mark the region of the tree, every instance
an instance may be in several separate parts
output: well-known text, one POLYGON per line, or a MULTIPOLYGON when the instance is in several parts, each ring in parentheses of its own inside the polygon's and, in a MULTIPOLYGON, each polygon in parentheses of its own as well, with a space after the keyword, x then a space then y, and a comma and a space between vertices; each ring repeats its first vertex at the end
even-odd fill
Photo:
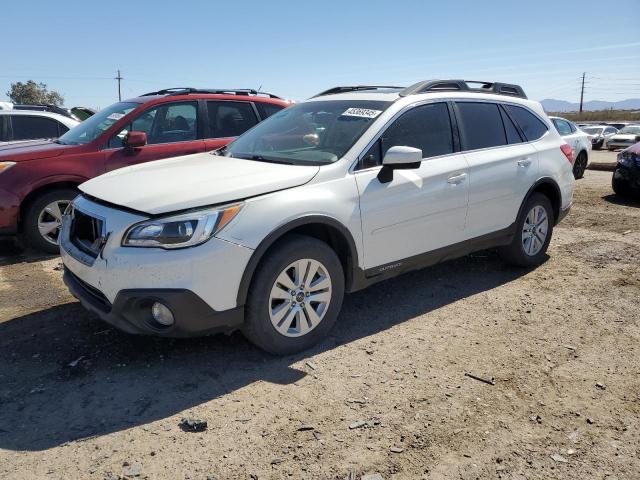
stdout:
POLYGON ((25 83, 19 82, 11 84, 11 88, 7 95, 13 103, 20 104, 47 104, 61 106, 64 102, 64 97, 58 92, 53 90, 49 91, 46 84, 37 82, 30 80, 25 83))

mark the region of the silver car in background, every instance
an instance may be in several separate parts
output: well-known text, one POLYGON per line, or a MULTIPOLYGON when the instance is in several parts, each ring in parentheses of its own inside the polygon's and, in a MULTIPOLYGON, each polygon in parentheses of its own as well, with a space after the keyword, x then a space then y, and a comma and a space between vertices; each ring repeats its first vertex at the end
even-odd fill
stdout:
POLYGON ((618 129, 608 125, 589 125, 587 126, 580 126, 581 130, 588 134, 590 140, 592 144, 592 149, 597 150, 607 147, 608 140, 612 137, 617 133, 618 133, 618 129))

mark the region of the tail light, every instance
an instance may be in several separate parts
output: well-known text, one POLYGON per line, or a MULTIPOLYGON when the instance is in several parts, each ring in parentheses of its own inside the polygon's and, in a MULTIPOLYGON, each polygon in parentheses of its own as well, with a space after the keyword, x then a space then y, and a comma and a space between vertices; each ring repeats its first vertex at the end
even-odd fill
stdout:
POLYGON ((562 152, 570 163, 573 164, 574 161, 573 152, 571 148, 568 144, 564 143, 560 148, 562 152))

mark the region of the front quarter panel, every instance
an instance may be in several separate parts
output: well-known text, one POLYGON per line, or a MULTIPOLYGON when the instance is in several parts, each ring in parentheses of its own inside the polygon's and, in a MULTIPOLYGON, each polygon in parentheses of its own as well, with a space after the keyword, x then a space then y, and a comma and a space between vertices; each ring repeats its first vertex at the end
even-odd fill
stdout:
POLYGON ((273 193, 247 200, 243 209, 233 222, 218 235, 218 237, 256 250, 266 237, 289 224, 302 218, 316 216, 327 217, 339 223, 349 231, 356 246, 359 262, 362 258, 361 249, 362 241, 359 202, 358 192, 353 176, 347 173, 338 178, 310 183, 302 186, 273 193))

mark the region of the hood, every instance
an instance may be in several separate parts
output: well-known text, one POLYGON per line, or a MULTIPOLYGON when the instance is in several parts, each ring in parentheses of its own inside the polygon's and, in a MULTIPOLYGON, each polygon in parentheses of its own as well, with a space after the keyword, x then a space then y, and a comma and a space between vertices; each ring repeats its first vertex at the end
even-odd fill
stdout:
POLYGON ((25 141, 13 141, 0 146, 0 160, 9 160, 18 162, 41 159, 59 156, 71 147, 67 145, 62 145, 49 140, 29 140, 25 141))
POLYGON ((153 215, 229 202, 275 191, 303 185, 312 179, 319 170, 319 166, 299 166, 261 162, 213 155, 209 152, 163 160, 155 161, 116 170, 90 180, 79 186, 81 191, 100 200, 153 215))

